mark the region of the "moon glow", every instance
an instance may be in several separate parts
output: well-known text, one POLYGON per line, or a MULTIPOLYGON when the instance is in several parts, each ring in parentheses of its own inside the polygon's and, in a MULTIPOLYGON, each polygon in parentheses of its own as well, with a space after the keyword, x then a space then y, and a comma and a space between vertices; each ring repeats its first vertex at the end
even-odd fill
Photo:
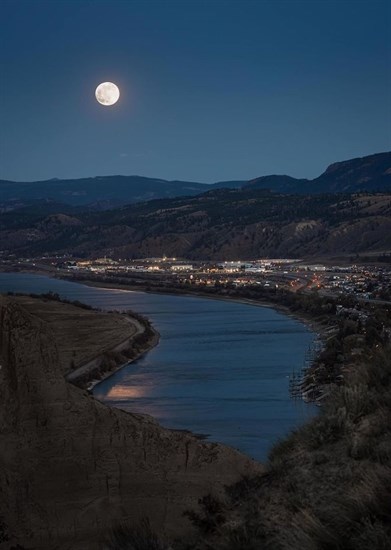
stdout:
POLYGON ((118 100, 120 96, 120 92, 118 87, 114 83, 110 82, 104 82, 99 84, 95 91, 95 97, 99 103, 105 106, 110 106, 115 104, 118 100))

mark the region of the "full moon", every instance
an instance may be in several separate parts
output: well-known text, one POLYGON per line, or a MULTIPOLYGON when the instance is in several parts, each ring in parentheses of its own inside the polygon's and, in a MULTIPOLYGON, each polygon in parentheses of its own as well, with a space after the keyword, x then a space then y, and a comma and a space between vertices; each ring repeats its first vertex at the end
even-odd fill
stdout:
POLYGON ((114 104, 118 101, 120 94, 119 88, 115 84, 111 82, 104 82, 99 84, 95 91, 95 97, 99 103, 105 106, 110 106, 114 104))

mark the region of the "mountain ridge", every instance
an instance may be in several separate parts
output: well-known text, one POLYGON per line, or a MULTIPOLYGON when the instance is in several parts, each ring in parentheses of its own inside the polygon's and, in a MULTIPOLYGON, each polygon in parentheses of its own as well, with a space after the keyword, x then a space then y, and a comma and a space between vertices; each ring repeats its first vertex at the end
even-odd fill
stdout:
POLYGON ((288 175, 279 175, 261 176, 250 181, 242 187, 249 188, 268 189, 279 192, 284 192, 306 194, 335 192, 333 193, 351 193, 367 191, 386 191, 391 190, 391 152, 384 152, 337 162, 329 165, 321 175, 313 179, 303 179, 294 178, 288 175))
POLYGON ((29 201, 40 200, 50 200, 73 206, 86 206, 99 210, 114 208, 122 205, 162 198, 171 198, 181 196, 193 196, 216 189, 235 189, 239 188, 268 189, 275 192, 307 194, 373 191, 391 191, 391 151, 371 155, 333 163, 319 176, 313 179, 297 178, 287 175, 266 175, 249 180, 220 181, 212 184, 188 181, 170 180, 133 175, 129 176, 118 175, 73 179, 53 179, 31 182, 15 182, 8 180, 0 180, 0 210, 14 209, 12 202, 25 201, 24 207, 29 205, 29 201))

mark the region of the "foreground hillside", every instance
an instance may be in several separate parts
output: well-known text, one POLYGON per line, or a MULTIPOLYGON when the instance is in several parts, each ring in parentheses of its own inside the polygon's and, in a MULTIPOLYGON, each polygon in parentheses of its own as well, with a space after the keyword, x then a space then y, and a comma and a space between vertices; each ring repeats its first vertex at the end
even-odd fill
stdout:
POLYGON ((86 306, 81 307, 71 303, 60 302, 55 295, 49 293, 46 298, 39 299, 35 297, 23 295, 13 297, 13 301, 21 306, 28 312, 50 325, 50 329, 59 354, 61 372, 65 374, 110 349, 135 336, 137 332, 137 320, 115 312, 104 312, 96 311, 86 306))
POLYGON ((106 255, 119 258, 135 258, 167 255, 192 259, 250 259, 267 256, 308 257, 383 251, 391 249, 391 194, 287 195, 260 190, 217 190, 194 197, 150 201, 106 212, 69 215, 59 213, 44 217, 24 212, 7 213, 0 216, 0 249, 21 256, 31 256, 47 253, 69 253, 86 257, 106 255))
POLYGON ((315 420, 299 429, 272 449, 266 474, 255 478, 249 478, 228 488, 225 498, 220 500, 209 497, 203 499, 198 508, 191 516, 199 531, 198 539, 177 548, 191 550, 310 550, 388 550, 391 546, 391 440, 390 429, 391 407, 391 351, 389 347, 380 352, 376 352, 356 366, 347 378, 344 386, 336 388, 328 403, 315 420))
MULTIPOLYGON (((59 357, 59 332, 53 331, 47 321, 53 319, 53 310, 49 311, 45 321, 44 303, 38 302, 36 313, 30 300, 26 305, 14 297, 0 297, 0 383, 2 390, 0 406, 0 548, 8 549, 13 546, 34 550, 98 549, 112 527, 123 521, 134 523, 147 514, 156 530, 166 532, 173 536, 186 533, 190 523, 182 514, 185 509, 196 505, 198 499, 213 488, 219 494, 225 484, 239 480, 242 475, 259 472, 261 467, 236 451, 218 444, 205 443, 190 435, 161 428, 152 417, 111 409, 98 402, 85 392, 65 381, 59 357)), ((73 332, 76 336, 83 320, 73 320, 73 332)), ((101 331, 96 339, 103 339, 101 331)))

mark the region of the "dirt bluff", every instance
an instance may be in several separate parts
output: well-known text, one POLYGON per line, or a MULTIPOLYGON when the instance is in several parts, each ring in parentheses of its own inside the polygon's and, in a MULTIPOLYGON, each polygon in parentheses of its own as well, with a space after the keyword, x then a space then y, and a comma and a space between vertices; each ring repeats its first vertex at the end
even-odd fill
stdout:
POLYGON ((8 548, 11 543, 18 543, 30 549, 100 549, 100 541, 112 526, 123 521, 134 522, 147 515, 156 529, 171 534, 183 533, 189 526, 182 514, 184 510, 195 505, 199 497, 241 477, 261 470, 261 466, 232 449, 216 444, 203 442, 191 435, 164 429, 151 417, 108 408, 77 387, 67 383, 62 375, 56 341, 49 325, 11 297, 0 297, 0 385, 2 394, 0 404, 0 516, 9 534, 9 542, 0 543, 0 548, 8 548))

